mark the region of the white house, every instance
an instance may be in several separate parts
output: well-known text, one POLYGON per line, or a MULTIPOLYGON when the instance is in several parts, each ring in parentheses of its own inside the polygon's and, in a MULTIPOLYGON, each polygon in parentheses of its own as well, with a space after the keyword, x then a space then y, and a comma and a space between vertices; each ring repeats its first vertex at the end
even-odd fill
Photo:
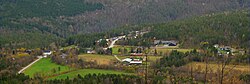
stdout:
POLYGON ((88 49, 87 54, 94 54, 97 53, 93 50, 89 50, 88 49))
POLYGON ((43 57, 46 57, 52 54, 52 51, 48 50, 44 50, 46 51, 43 51, 43 57))

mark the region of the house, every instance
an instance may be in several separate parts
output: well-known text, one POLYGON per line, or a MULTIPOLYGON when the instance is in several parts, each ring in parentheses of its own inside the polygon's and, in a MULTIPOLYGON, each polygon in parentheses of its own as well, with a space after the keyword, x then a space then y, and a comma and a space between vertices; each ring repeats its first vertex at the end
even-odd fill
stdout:
POLYGON ((232 52, 232 48, 229 46, 221 46, 217 44, 213 46, 218 50, 218 54, 221 55, 226 54, 230 54, 232 52))
POLYGON ((215 48, 219 48, 219 45, 217 44, 214 45, 215 48))
POLYGON ((125 58, 127 59, 123 59, 122 62, 130 64, 130 65, 135 64, 137 65, 142 64, 142 60, 141 59, 129 58, 125 58))
POLYGON ((231 51, 231 47, 227 46, 223 47, 218 48, 223 51, 229 51, 227 52, 231 51))
POLYGON ((156 45, 160 44, 161 40, 154 40, 154 45, 156 45))
POLYGON ((67 57, 68 55, 64 53, 60 55, 63 59, 67 57))
POLYGON ((130 56, 143 56, 145 54, 141 53, 130 53, 130 56))
POLYGON ((96 52, 97 51, 91 50, 87 50, 87 54, 95 54, 96 52))
POLYGON ((52 53, 52 51, 48 50, 44 50, 43 53, 43 57, 46 57, 51 55, 52 53))
POLYGON ((26 50, 23 52, 30 54, 32 53, 32 50, 26 50))
POLYGON ((160 40, 154 40, 154 45, 163 45, 164 47, 173 46, 177 46, 177 43, 179 42, 172 40, 168 41, 160 40))

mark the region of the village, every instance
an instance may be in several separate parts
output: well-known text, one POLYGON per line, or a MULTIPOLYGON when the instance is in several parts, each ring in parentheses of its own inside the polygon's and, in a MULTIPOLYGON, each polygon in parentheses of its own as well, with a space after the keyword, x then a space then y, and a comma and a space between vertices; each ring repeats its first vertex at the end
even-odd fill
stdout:
MULTIPOLYGON (((171 68, 178 67, 178 69, 190 71, 190 66, 193 67, 191 70, 202 71, 207 70, 212 71, 208 74, 212 74, 217 71, 215 68, 223 70, 231 68, 236 76, 241 72, 245 73, 249 72, 249 65, 239 64, 249 62, 249 60, 240 60, 241 59, 245 59, 247 51, 243 49, 227 45, 219 44, 209 44, 209 42, 204 41, 197 45, 202 46, 199 48, 183 48, 181 45, 186 43, 178 40, 172 39, 159 39, 155 38, 151 39, 143 39, 143 35, 150 31, 132 31, 127 34, 120 35, 115 37, 99 39, 93 42, 95 46, 87 48, 80 48, 81 46, 76 45, 72 45, 58 48, 53 45, 50 46, 50 48, 36 49, 28 49, 22 48, 14 50, 8 51, 3 51, 1 55, 2 57, 7 56, 4 54, 13 54, 10 61, 16 62, 14 61, 20 62, 27 64, 26 66, 21 68, 17 73, 20 74, 26 74, 32 77, 42 77, 50 79, 58 78, 61 79, 65 79, 68 77, 74 78, 78 74, 84 73, 85 74, 90 73, 94 74, 98 73, 107 74, 135 74, 142 77, 148 77, 147 75, 159 67, 166 66, 171 68), (227 66, 227 68, 222 68, 213 62, 223 62, 222 58, 226 60, 233 59, 232 63, 226 62, 220 65, 227 66), (136 40, 133 45, 127 43, 133 43, 133 40, 136 40), (209 55, 207 58, 203 57, 209 55), (26 60, 24 63, 22 60, 26 60), (236 64, 239 62, 238 66, 236 64)), ((163 72, 157 72, 157 71, 153 73, 165 73, 163 72)))
MULTIPOLYGON (((175 50, 182 52, 188 52, 194 50, 192 49, 179 48, 180 43, 176 40, 161 40, 155 39, 151 42, 150 47, 140 46, 133 46, 121 45, 117 44, 118 42, 125 41, 131 39, 136 39, 141 38, 144 34, 150 32, 148 31, 133 31, 129 33, 130 34, 114 37, 107 39, 100 39, 94 42, 97 45, 104 42, 105 46, 97 48, 85 48, 87 49, 83 52, 90 55, 92 54, 95 55, 112 55, 118 61, 124 64, 129 65, 140 65, 147 61, 147 56, 151 56, 158 57, 162 56, 165 54, 167 54, 172 51, 175 50), (121 57, 122 57, 122 59, 118 58, 121 57)), ((233 55, 238 54, 243 55, 247 52, 243 49, 239 49, 233 48, 230 46, 221 45, 217 44, 214 44, 213 46, 217 51, 217 52, 220 56, 232 54, 233 55)), ((46 58, 53 55, 56 51, 46 50, 41 51, 43 52, 41 56, 36 56, 39 58, 46 58)), ((78 46, 77 46, 71 45, 73 46, 66 47, 59 49, 62 51, 66 49, 70 49, 74 48, 78 49, 78 46)), ((63 53, 59 55, 63 58, 65 58, 69 55, 67 53, 63 53)), ((24 52, 29 53, 28 51, 32 51, 31 50, 27 50, 24 52)), ((206 42, 200 42, 203 43, 208 43, 206 42)), ((91 61, 95 61, 97 60, 93 60, 91 61)))
POLYGON ((0 0, 0 84, 250 84, 250 0, 0 0))

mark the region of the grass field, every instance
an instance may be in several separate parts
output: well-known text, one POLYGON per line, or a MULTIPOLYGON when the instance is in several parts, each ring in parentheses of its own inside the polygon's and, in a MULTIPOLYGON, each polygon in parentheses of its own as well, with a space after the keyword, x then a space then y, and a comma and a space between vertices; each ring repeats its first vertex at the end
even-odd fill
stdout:
POLYGON ((172 50, 176 50, 180 52, 185 52, 183 53, 194 50, 192 49, 180 49, 176 48, 178 49, 172 48, 156 48, 158 54, 162 53, 162 54, 166 53, 170 53, 172 50))
POLYGON ((131 49, 131 46, 127 46, 121 47, 123 46, 117 46, 116 44, 116 46, 112 48, 112 54, 118 55, 120 53, 118 52, 119 48, 123 48, 127 49, 128 53, 131 49))
POLYGON ((110 55, 105 55, 91 54, 82 54, 78 56, 80 59, 83 59, 87 61, 96 61, 98 65, 99 64, 109 64, 112 60, 116 60, 114 56, 110 55))
MULTIPOLYGON (((82 54, 78 56, 80 59, 83 59, 87 61, 96 61, 98 65, 99 64, 108 64, 112 61, 116 61, 117 60, 114 56, 110 55, 106 55, 92 54, 82 54)), ((129 56, 116 56, 120 59, 124 59, 128 57, 131 57, 129 56)))
POLYGON ((80 70, 74 71, 69 73, 63 74, 55 77, 49 78, 49 80, 56 79, 66 79, 67 77, 71 79, 72 78, 74 78, 78 76, 78 74, 82 76, 84 76, 88 74, 100 74, 98 73, 103 74, 130 74, 128 73, 118 71, 108 70, 93 69, 82 69, 80 70))
POLYGON ((162 58, 162 56, 148 56, 148 61, 155 62, 157 61, 155 60, 162 58))
POLYGON ((117 71, 109 70, 93 69, 76 69, 66 66, 59 65, 51 62, 52 61, 48 58, 44 58, 40 60, 24 71, 24 74, 29 76, 33 78, 35 74, 39 73, 41 75, 39 76, 45 77, 49 79, 66 79, 67 77, 72 78, 76 77, 79 73, 82 77, 83 76, 87 74, 95 74, 93 73, 98 74, 98 73, 105 74, 130 74, 128 73, 117 71), (58 67, 60 67, 60 71, 59 72, 58 67), (56 72, 54 72, 52 71, 56 70, 56 72), (68 73, 65 73, 66 72, 68 73))
POLYGON ((34 74, 38 73, 44 76, 47 76, 60 73, 67 71, 69 71, 71 68, 72 70, 72 68, 65 66, 58 65, 54 63, 53 64, 49 58, 44 58, 40 60, 34 64, 30 67, 25 70, 24 73, 25 75, 29 75, 30 77, 34 77, 34 74), (60 70, 59 72, 59 68, 60 66, 60 70))

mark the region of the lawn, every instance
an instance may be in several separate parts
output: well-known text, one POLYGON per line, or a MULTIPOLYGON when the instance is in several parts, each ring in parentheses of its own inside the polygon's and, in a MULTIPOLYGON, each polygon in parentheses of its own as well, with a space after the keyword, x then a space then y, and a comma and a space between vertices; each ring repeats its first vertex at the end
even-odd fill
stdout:
POLYGON ((30 67, 25 70, 24 73, 26 75, 31 76, 29 77, 33 77, 35 76, 33 75, 38 73, 43 76, 49 76, 55 74, 61 73, 63 72, 70 71, 71 68, 72 70, 72 68, 65 66, 58 65, 54 63, 53 64, 49 58, 44 58, 40 60, 34 64, 30 67))
POLYGON ((98 73, 103 74, 130 74, 128 73, 118 71, 108 70, 94 69, 82 69, 80 70, 74 71, 69 73, 63 74, 55 77, 49 78, 49 80, 54 79, 66 79, 67 77, 71 79, 72 78, 74 78, 78 76, 78 74, 82 76, 84 76, 88 74, 100 74, 98 73))

